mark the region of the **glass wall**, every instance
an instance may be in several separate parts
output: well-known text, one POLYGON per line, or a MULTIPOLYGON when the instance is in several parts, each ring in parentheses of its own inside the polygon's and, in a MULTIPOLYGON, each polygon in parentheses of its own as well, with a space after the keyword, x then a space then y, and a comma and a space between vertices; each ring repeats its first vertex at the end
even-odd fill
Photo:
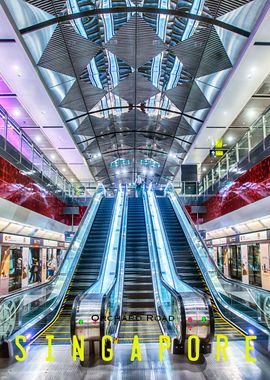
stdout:
POLYGON ((229 276, 233 279, 240 280, 241 282, 242 278, 242 268, 241 251, 241 247, 239 246, 234 245, 229 247, 230 252, 229 259, 229 276))
POLYGON ((249 284, 260 286, 262 286, 261 277, 260 253, 260 245, 258 244, 248 245, 248 266, 249 284))
POLYGON ((55 247, 31 246, 9 245, 3 244, 0 248, 0 295, 5 295, 16 290, 32 286, 50 279, 56 272, 64 258, 67 249, 57 248, 57 242, 54 242, 55 247))

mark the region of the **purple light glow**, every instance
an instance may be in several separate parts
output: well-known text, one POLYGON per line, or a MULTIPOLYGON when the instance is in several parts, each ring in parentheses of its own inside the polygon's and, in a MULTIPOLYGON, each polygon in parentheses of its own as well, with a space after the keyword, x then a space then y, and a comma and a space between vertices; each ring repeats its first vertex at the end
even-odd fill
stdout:
POLYGON ((1 75, 0 76, 0 94, 8 94, 12 93, 12 92, 5 82, 4 81, 1 75))

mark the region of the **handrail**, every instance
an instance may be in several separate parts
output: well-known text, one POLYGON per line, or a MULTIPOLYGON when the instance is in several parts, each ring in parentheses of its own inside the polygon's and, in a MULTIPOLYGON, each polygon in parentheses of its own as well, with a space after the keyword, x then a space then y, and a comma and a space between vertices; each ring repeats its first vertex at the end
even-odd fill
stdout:
MULTIPOLYGON (((256 290, 258 290, 263 293, 263 291, 266 295, 270 296, 270 290, 264 289, 254 285, 250 284, 243 284, 240 280, 232 279, 228 279, 219 268, 215 262, 212 256, 209 253, 209 258, 216 270, 219 274, 222 278, 223 277, 224 281, 232 282, 239 286, 246 287, 256 290)), ((179 196, 177 196, 177 200, 186 216, 193 230, 197 236, 200 240, 200 242, 203 246, 206 251, 208 252, 208 248, 204 240, 201 236, 194 224, 192 220, 190 215, 187 210, 179 196)), ((166 191, 166 187, 165 190, 163 191, 166 191)))
MULTIPOLYGON (((225 296, 228 294, 231 296, 231 300, 237 302, 241 305, 248 307, 247 302, 251 302, 244 298, 240 298, 239 294, 233 295, 222 285, 222 281, 231 286, 237 287, 243 291, 249 296, 256 306, 255 306, 259 311, 263 313, 265 320, 269 330, 266 329, 265 325, 254 319, 244 312, 239 310, 234 306, 230 306, 230 312, 252 325, 260 331, 269 336, 270 336, 270 331, 269 321, 267 321, 268 314, 265 312, 253 297, 251 293, 252 291, 256 292, 259 296, 265 297, 265 299, 269 299, 270 293, 269 291, 250 285, 241 283, 240 281, 228 279, 224 275, 219 269, 209 253, 205 243, 193 223, 187 211, 179 198, 175 192, 174 189, 174 196, 178 203, 180 208, 184 214, 190 227, 198 240, 200 246, 197 246, 191 238, 189 243, 203 275, 210 291, 216 301, 216 305, 225 319, 229 319, 219 307, 223 307, 225 311, 230 304, 222 298, 222 296, 216 288, 219 285, 225 296), (199 251, 201 247, 203 250, 204 254, 212 268, 207 268, 199 251), (215 285, 212 281, 209 271, 219 277, 219 283, 215 285)), ((183 228, 186 236, 187 232, 187 228, 183 220, 181 224, 178 216, 179 222, 183 228)), ((171 192, 167 188, 171 186, 173 190, 172 184, 168 184, 165 190, 172 198, 171 192)), ((245 328, 243 328, 234 323, 236 326, 246 334, 245 328)))
POLYGON ((186 338, 186 314, 183 299, 181 294, 179 293, 174 289, 165 281, 163 277, 161 268, 160 263, 157 247, 157 243, 156 238, 154 231, 154 227, 153 222, 150 211, 149 201, 148 196, 144 193, 146 201, 147 210, 148 216, 148 221, 149 221, 152 238, 153 243, 155 248, 155 254, 158 258, 157 262, 158 272, 159 277, 162 284, 173 296, 177 301, 178 299, 180 303, 181 323, 181 335, 180 339, 181 343, 179 344, 184 345, 186 338))
MULTIPOLYGON (((10 293, 9 294, 0 296, 0 307, 3 302, 7 299, 13 296, 17 296, 26 292, 30 289, 40 289, 49 285, 56 280, 60 273, 60 271, 65 262, 66 259, 68 255, 68 253, 72 246, 72 243, 76 240, 78 235, 80 231, 81 226, 83 226, 84 222, 91 207, 93 203, 94 195, 91 199, 86 211, 81 221, 80 226, 77 230, 67 251, 63 260, 57 270, 55 274, 49 280, 45 282, 29 288, 20 289, 10 293)), ((97 193, 98 191, 98 187, 96 191, 97 193)))
MULTIPOLYGON (((160 217, 159 220, 162 225, 162 229, 166 239, 167 245, 166 244, 166 248, 167 250, 168 248, 169 254, 172 259, 171 261, 175 272, 180 279, 188 288, 192 289, 192 292, 196 293, 204 298, 206 304, 207 304, 210 320, 210 332, 209 339, 210 343, 213 340, 214 336, 214 315, 212 305, 210 300, 207 294, 200 290, 192 287, 185 282, 178 273, 173 255, 169 241, 168 235, 165 227, 164 222, 162 217, 160 217)), ((160 208, 158 204, 158 202, 156 202, 156 207, 158 208, 160 215, 160 208)), ((155 192, 153 192, 155 200, 156 201, 156 196, 155 192)))
MULTIPOLYGON (((111 225, 110 232, 107 237, 107 245, 105 249, 100 273, 97 281, 87 290, 84 293, 80 294, 75 298, 72 309, 71 328, 71 335, 76 335, 76 316, 81 313, 84 313, 86 309, 89 316, 91 313, 91 309, 94 305, 96 311, 100 316, 99 326, 100 332, 100 337, 104 336, 105 322, 104 318, 105 310, 106 303, 114 288, 116 284, 118 278, 120 265, 120 248, 121 250, 123 236, 122 235, 122 229, 124 217, 124 212, 126 204, 126 198, 127 192, 125 188, 124 195, 124 200, 122 208, 119 239, 117 243, 117 247, 116 260, 117 261, 116 268, 113 279, 108 288, 104 291, 102 290, 103 286, 104 278, 100 287, 98 284, 102 279, 103 274, 104 276, 103 270, 105 267, 108 256, 110 240, 113 230, 114 226, 112 222, 114 218, 118 217, 116 206, 118 201, 118 198, 115 202, 115 205, 113 215, 111 218, 111 225), (80 310, 81 303, 84 303, 81 309, 80 310), (98 292, 96 289, 98 285, 98 292)), ((120 190, 117 196, 122 197, 120 190)), ((97 339, 96 334, 95 335, 95 339, 97 339)), ((88 338, 86 336, 86 341, 88 338)))
MULTIPOLYGON (((123 211, 121 219, 120 232, 121 230, 120 241, 118 245, 118 250, 117 257, 118 259, 117 268, 113 282, 109 288, 106 293, 104 293, 102 301, 102 309, 105 310, 105 306, 106 302, 109 298, 113 291, 117 282, 119 275, 121 275, 121 269, 120 252, 123 247, 123 243, 125 246, 125 231, 123 228, 123 223, 127 216, 127 190, 125 186, 125 193, 123 211)), ((118 307, 120 310, 119 317, 122 313, 122 305, 123 293, 123 289, 121 289, 120 295, 121 299, 121 303, 119 303, 118 307)), ((115 329, 115 339, 118 335, 119 329, 120 328, 121 318, 119 318, 119 320, 115 329)), ((102 336, 104 336, 105 331, 101 331, 102 336)))
MULTIPOLYGON (((59 177, 72 189, 74 189, 74 185, 70 182, 68 180, 57 168, 49 159, 49 158, 44 155, 38 146, 32 140, 23 130, 20 125, 16 122, 4 108, 1 104, 0 106, 0 114, 5 123, 7 120, 20 135, 21 139, 22 137, 28 143, 31 148, 35 150, 42 159, 45 159, 56 172, 59 177)), ((52 180, 45 175, 43 174, 46 178, 47 177, 52 184, 57 187, 63 192, 65 191, 64 189, 54 184, 52 180)), ((0 133, 0 136, 4 139, 9 143, 18 151, 18 149, 11 142, 6 139, 6 136, 2 136, 0 133)), ((37 167, 34 163, 32 163, 35 167, 38 172, 39 170, 37 167)), ((27 159, 28 159, 22 152, 18 152, 21 154, 27 159)), ((8 127, 6 123, 5 126, 6 129, 8 127)))
MULTIPOLYGON (((257 124, 262 120, 263 120, 270 110, 270 108, 267 108, 248 128, 246 132, 237 143, 236 145, 233 146, 228 149, 225 153, 221 159, 225 159, 223 158, 227 156, 235 149, 238 143, 238 145, 247 137, 248 133, 255 129, 257 124)), ((206 177, 213 171, 217 168, 221 160, 219 160, 209 171, 204 174, 199 183, 199 188, 202 184, 203 188, 203 192, 199 193, 198 196, 202 195, 206 192, 211 185, 208 188, 204 189, 204 185, 203 182, 206 177)), ((228 169, 228 173, 234 167, 240 163, 249 156, 249 153, 265 140, 268 136, 267 134, 266 137, 262 137, 262 139, 252 148, 250 152, 247 153, 247 156, 238 161, 237 161, 229 168, 228 169)), ((224 178, 227 174, 222 175, 224 176, 220 176, 219 180, 222 178, 224 178)), ((218 180, 217 180, 212 183, 214 184, 219 181, 218 180)), ((224 150, 221 147, 220 150, 224 150)))

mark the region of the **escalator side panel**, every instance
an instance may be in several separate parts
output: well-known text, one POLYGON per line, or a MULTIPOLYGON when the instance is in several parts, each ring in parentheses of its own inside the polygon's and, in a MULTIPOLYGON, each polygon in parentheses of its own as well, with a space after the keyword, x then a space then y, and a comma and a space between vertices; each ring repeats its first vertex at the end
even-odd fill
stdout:
POLYGON ((179 222, 169 198, 165 197, 157 197, 157 201, 162 219, 166 230, 174 261, 179 277, 189 285, 206 293, 209 297, 211 301, 214 313, 215 321, 215 330, 217 334, 223 334, 228 336, 230 340, 238 340, 243 338, 243 336, 235 327, 231 325, 222 317, 217 308, 212 297, 190 247, 183 230, 179 222))
POLYGON ((84 292, 97 280, 101 267, 103 257, 106 246, 107 237, 109 233, 113 210, 114 202, 114 198, 103 198, 100 205, 80 258, 64 300, 61 310, 55 321, 38 337, 34 344, 47 344, 46 335, 54 335, 54 344, 70 344, 70 320, 73 301, 78 294, 84 292))
POLYGON ((160 328, 158 322, 154 321, 146 321, 148 315, 156 316, 152 279, 151 268, 149 254, 143 202, 143 198, 129 198, 128 203, 128 217, 127 226, 125 270, 124 281, 123 316, 130 317, 131 315, 134 320, 128 321, 123 321, 120 328, 119 339, 119 343, 132 343, 134 335, 138 335, 140 342, 158 342, 160 333, 160 328), (141 321, 135 321, 136 317, 142 319, 141 321))

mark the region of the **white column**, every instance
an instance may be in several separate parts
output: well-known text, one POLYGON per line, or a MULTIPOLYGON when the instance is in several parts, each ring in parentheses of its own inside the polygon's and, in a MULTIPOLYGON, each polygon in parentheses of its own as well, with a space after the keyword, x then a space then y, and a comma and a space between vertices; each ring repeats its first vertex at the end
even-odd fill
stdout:
POLYGON ((22 288, 24 288, 28 287, 28 271, 29 253, 29 248, 27 247, 23 247, 22 252, 22 288))
POLYGON ((42 283, 46 281, 47 275, 47 249, 45 248, 44 247, 41 251, 41 261, 42 265, 41 276, 42 283))
POLYGON ((269 244, 265 243, 261 244, 260 245, 260 261, 262 285, 262 288, 269 290, 270 290, 270 279, 269 260, 269 244))
POLYGON ((229 250, 228 246, 222 248, 223 252, 223 259, 224 275, 227 277, 229 277, 229 250))
POLYGON ((242 282, 248 284, 249 284, 248 267, 248 247, 245 245, 241 245, 241 253, 242 271, 242 282))

